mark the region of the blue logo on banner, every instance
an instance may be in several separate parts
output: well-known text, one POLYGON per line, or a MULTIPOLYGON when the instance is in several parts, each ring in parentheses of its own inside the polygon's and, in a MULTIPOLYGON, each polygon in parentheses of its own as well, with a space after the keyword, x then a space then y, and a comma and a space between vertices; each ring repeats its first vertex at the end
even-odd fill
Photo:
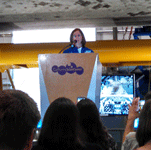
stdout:
POLYGON ((52 68, 52 70, 54 73, 58 72, 58 74, 63 75, 67 74, 66 73, 66 72, 70 74, 72 74, 76 72, 78 75, 82 75, 84 71, 85 70, 81 67, 78 67, 74 64, 76 63, 71 62, 71 63, 70 67, 69 65, 63 66, 59 66, 59 67, 56 65, 55 64, 52 68))

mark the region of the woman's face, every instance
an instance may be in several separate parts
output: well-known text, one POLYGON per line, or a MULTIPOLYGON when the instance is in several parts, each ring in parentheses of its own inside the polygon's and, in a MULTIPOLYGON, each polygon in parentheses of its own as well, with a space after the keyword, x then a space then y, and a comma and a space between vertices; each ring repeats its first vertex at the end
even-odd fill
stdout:
POLYGON ((77 41, 75 44, 76 47, 78 48, 82 47, 82 42, 81 44, 82 40, 82 36, 79 30, 78 30, 74 32, 73 35, 73 41, 77 40, 75 41, 77 41))

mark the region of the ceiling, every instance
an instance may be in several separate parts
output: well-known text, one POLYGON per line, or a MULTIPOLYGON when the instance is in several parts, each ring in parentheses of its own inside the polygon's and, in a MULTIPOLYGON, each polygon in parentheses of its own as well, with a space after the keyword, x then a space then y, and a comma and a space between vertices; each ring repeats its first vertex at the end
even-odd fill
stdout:
POLYGON ((24 30, 29 29, 40 29, 57 28, 80 27, 104 27, 109 26, 113 27, 120 26, 131 26, 150 25, 151 21, 151 0, 21 0, 0 0, 0 31, 24 30))
MULTIPOLYGON (((107 27, 130 26, 143 26, 145 25, 150 26, 151 22, 151 0, 21 0, 0 0, 0 33, 17 30, 44 29, 55 28, 59 28, 92 27, 100 28, 101 27, 107 27)), ((111 73, 127 71, 127 73, 132 72, 139 72, 141 71, 134 66, 130 66, 132 67, 107 68, 111 70, 102 70, 105 72, 111 72, 111 73)))

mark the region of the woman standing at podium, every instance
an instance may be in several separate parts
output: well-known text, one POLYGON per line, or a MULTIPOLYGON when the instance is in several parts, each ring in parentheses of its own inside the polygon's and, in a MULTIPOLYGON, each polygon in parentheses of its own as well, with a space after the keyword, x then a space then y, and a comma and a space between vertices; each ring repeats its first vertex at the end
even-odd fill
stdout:
POLYGON ((90 48, 85 47, 86 42, 83 32, 82 33, 81 29, 77 28, 73 30, 70 36, 70 39, 71 47, 63 51, 65 52, 62 53, 94 53, 93 50, 89 49, 90 48))

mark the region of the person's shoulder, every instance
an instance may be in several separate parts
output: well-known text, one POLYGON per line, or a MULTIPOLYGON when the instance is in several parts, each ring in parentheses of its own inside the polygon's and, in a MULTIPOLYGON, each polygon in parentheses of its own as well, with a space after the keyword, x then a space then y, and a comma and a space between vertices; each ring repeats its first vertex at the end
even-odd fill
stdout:
POLYGON ((126 136, 127 139, 132 138, 136 138, 136 132, 129 132, 126 136))
POLYGON ((70 47, 70 48, 67 49, 62 52, 64 53, 72 53, 72 49, 74 49, 70 47))
POLYGON ((136 132, 130 132, 126 137, 126 138, 123 144, 122 143, 122 147, 121 150, 124 150, 135 149, 139 147, 138 143, 135 136, 136 134, 136 132))

